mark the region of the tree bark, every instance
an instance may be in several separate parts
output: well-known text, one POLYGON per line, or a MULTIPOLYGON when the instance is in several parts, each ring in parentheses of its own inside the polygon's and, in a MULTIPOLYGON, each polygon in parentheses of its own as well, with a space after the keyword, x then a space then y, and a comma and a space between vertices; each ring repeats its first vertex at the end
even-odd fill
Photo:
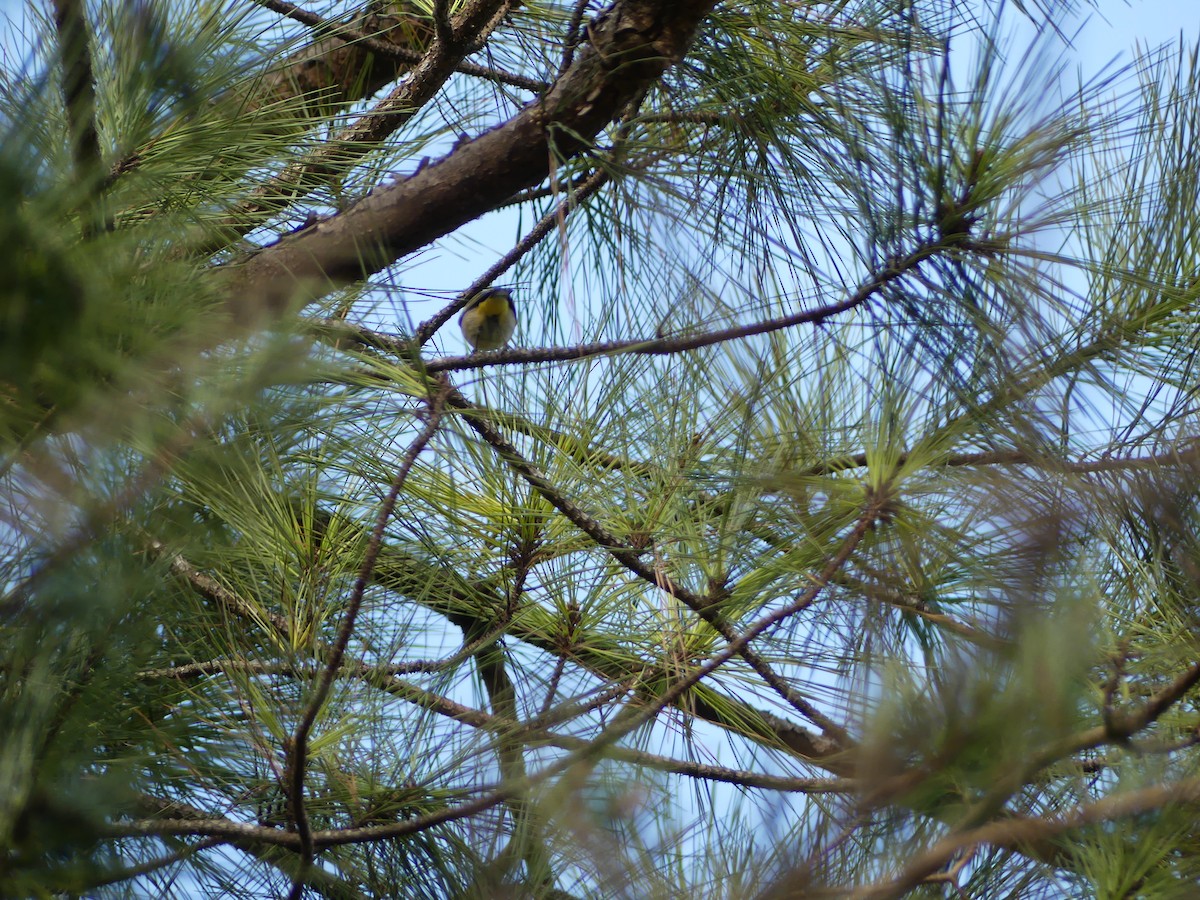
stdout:
POLYGON ((716 0, 620 0, 590 23, 587 44, 546 95, 529 104, 508 121, 457 146, 443 158, 375 192, 343 212, 265 248, 233 272, 227 296, 233 318, 247 325, 310 301, 339 286, 361 280, 500 205, 518 191, 538 184, 549 175, 552 160, 569 158, 585 150, 602 129, 620 115, 630 101, 684 55, 702 21, 716 0))

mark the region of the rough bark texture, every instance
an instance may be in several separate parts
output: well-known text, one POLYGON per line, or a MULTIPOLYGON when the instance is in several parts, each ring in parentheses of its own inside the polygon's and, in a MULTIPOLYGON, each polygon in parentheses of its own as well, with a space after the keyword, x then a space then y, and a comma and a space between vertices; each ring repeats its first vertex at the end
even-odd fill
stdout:
POLYGON ((499 205, 519 190, 538 184, 549 174, 551 159, 575 156, 624 109, 627 103, 685 53, 702 20, 716 0, 677 2, 666 0, 620 0, 590 24, 587 44, 546 96, 534 101, 505 123, 461 144, 440 160, 374 193, 344 212, 261 250, 235 273, 229 292, 231 311, 241 321, 255 320, 264 313, 274 314, 328 292, 331 288, 367 277, 499 205))
POLYGON ((432 43, 434 32, 432 20, 413 5, 405 3, 394 13, 384 13, 368 8, 341 25, 332 27, 330 33, 308 45, 273 70, 244 100, 249 110, 254 110, 298 96, 306 97, 306 105, 316 115, 332 107, 339 108, 368 97, 412 68, 414 63, 371 53, 362 43, 344 38, 347 31, 362 34, 402 51, 411 51, 418 59, 432 43))

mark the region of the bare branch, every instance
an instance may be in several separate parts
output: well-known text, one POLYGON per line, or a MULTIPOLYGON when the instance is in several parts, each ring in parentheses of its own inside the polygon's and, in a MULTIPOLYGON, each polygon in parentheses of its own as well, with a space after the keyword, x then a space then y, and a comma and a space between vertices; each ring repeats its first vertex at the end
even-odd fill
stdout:
POLYGON ((1010 818, 947 837, 917 857, 891 882, 873 885, 848 894, 856 900, 882 900, 900 897, 934 873, 948 865, 957 854, 981 845, 988 845, 1019 851, 1034 843, 1044 843, 1072 831, 1102 823, 1158 811, 1173 806, 1194 806, 1200 803, 1200 780, 1195 778, 1118 794, 1081 807, 1060 816, 1010 818))
MULTIPOLYGON (((820 324, 836 315, 864 305, 889 284, 904 275, 917 269, 921 263, 944 249, 939 243, 920 245, 910 253, 893 261, 885 268, 874 274, 846 299, 792 315, 695 335, 605 342, 569 347, 542 349, 511 349, 464 357, 448 357, 429 361, 425 366, 429 372, 457 371, 500 365, 541 363, 583 359, 626 353, 637 355, 669 355, 778 331, 804 324, 820 324)), ((372 346, 380 346, 386 337, 375 335, 371 339, 372 346)))
MULTIPOLYGON (((227 288, 231 309, 242 322, 251 322, 263 314, 276 314, 343 284, 361 280, 502 203, 518 191, 539 184, 549 173, 550 159, 575 156, 590 149, 592 139, 675 60, 681 58, 714 0, 618 0, 593 23, 592 42, 546 95, 504 123, 455 148, 442 159, 389 186, 380 188, 338 216, 267 247, 235 271, 227 288)), ((414 90, 424 81, 420 66, 412 75, 414 90)), ((430 61, 430 77, 443 70, 430 61)))
POLYGON ((448 321, 474 297, 514 265, 540 243, 568 213, 579 207, 608 181, 608 173, 603 170, 597 170, 586 178, 578 188, 572 192, 552 210, 546 213, 516 245, 456 298, 454 302, 418 327, 416 335, 417 345, 423 345, 448 321))
MULTIPOLYGON (((302 873, 312 864, 314 849, 304 801, 304 783, 308 749, 308 739, 319 712, 327 699, 352 635, 366 587, 371 578, 382 545, 384 531, 409 473, 417 458, 439 427, 446 397, 450 389, 448 383, 442 382, 430 398, 426 425, 414 440, 403 457, 388 494, 380 508, 357 579, 323 673, 293 734, 288 751, 289 796, 292 818, 296 825, 304 862, 302 873)), ((303 884, 298 875, 292 893, 303 884)))
POLYGON ((564 49, 558 72, 559 78, 569 69, 574 60, 575 52, 582 38, 581 31, 583 20, 590 0, 576 0, 564 37, 564 49))
POLYGON ((151 540, 148 545, 153 553, 160 556, 170 555, 169 563, 172 573, 184 579, 200 594, 213 602, 227 613, 249 622, 269 624, 273 632, 270 636, 272 640, 289 639, 292 627, 285 618, 256 607, 219 583, 214 578, 199 571, 181 555, 170 554, 164 544, 157 540, 151 540))

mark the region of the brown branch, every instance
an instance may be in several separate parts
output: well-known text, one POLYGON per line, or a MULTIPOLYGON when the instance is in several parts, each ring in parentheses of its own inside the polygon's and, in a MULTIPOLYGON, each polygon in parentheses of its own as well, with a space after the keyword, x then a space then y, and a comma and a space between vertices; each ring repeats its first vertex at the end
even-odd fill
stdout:
MULTIPOLYGON (((698 615, 729 643, 735 641, 736 633, 725 620, 717 597, 702 596, 676 583, 661 570, 642 561, 640 551, 620 539, 563 494, 494 427, 481 408, 472 404, 458 391, 453 391, 448 401, 449 405, 465 413, 464 420, 487 443, 492 446, 509 466, 583 532, 593 539, 597 546, 638 577, 680 601, 698 615)), ((830 737, 848 749, 853 743, 845 729, 824 715, 800 695, 747 645, 741 645, 739 655, 791 706, 819 727, 830 737)))
POLYGON ((1200 662, 1193 665, 1178 676, 1169 684, 1156 693, 1136 712, 1122 714, 1114 712, 1107 716, 1106 727, 1109 737, 1119 741, 1131 737, 1154 722, 1179 701, 1200 681, 1200 662))
POLYGON ((591 0, 576 0, 565 34, 563 56, 558 69, 558 77, 562 76, 570 67, 574 60, 576 50, 582 39, 581 29, 588 5, 591 0))
POLYGON ((597 170, 587 177, 579 187, 571 193, 553 209, 545 214, 516 245, 455 299, 452 303, 417 328, 416 341, 418 346, 424 345, 434 334, 475 296, 507 271, 544 239, 567 214, 577 208, 598 191, 610 178, 605 170, 597 170))
POLYGON ((991 823, 945 838, 917 857, 892 881, 865 887, 848 894, 856 900, 881 900, 901 897, 932 874, 949 864, 956 854, 984 844, 1020 852, 1032 844, 1042 844, 1056 839, 1071 831, 1102 823, 1153 812, 1172 806, 1194 806, 1200 804, 1200 779, 1193 778, 1171 784, 1165 784, 1112 796, 1078 808, 1065 815, 1041 817, 1015 817, 991 823))
MULTIPOLYGON (((308 739, 319 712, 326 701, 352 635, 367 584, 371 579, 382 546, 384 531, 412 466, 439 427, 446 397, 450 389, 449 383, 440 382, 429 400, 427 421, 402 458, 390 489, 378 513, 361 566, 327 662, 314 692, 293 734, 288 751, 289 798, 292 818, 295 823, 303 857, 301 874, 312 865, 314 849, 304 801, 304 783, 307 764, 308 739)), ((293 894, 303 885, 299 874, 293 888, 293 894)))
POLYGON ((292 629, 286 618, 255 607, 234 592, 226 588, 213 578, 197 569, 183 556, 170 553, 162 542, 155 539, 148 542, 149 549, 157 556, 169 556, 169 566, 172 573, 188 582, 195 591, 229 614, 256 624, 268 623, 275 632, 271 635, 273 640, 278 638, 289 639, 292 629))
MULTIPOLYGON (((463 57, 497 25, 514 0, 476 0, 460 13, 454 30, 463 37, 453 44, 435 42, 411 69, 408 78, 368 112, 302 159, 290 165, 267 183, 262 185, 225 217, 222 230, 243 235, 256 227, 262 215, 275 212, 345 170, 347 166, 377 147, 379 143, 413 117, 440 89, 461 63, 463 57)), ((303 230, 297 234, 322 232, 333 218, 318 226, 303 230)), ((220 249, 214 244, 203 249, 220 249)))
MULTIPOLYGON (((511 349, 463 357, 445 357, 428 361, 425 366, 429 372, 460 371, 498 365, 546 363, 628 353, 636 355, 669 355, 777 331, 803 324, 820 324, 834 316, 863 305, 888 284, 919 267, 922 262, 945 249, 940 243, 921 245, 912 252, 890 262, 887 267, 876 273, 844 300, 786 316, 699 334, 605 342, 556 348, 511 349)), ((398 351, 408 343, 402 338, 389 339, 385 335, 370 333, 371 346, 398 351)))
MULTIPOLYGON (((280 833, 275 828, 262 828, 255 833, 212 835, 204 840, 211 845, 226 843, 254 858, 277 869, 286 875, 296 875, 300 860, 279 855, 276 842, 264 839, 264 833, 280 833)), ((214 818, 211 814, 188 804, 142 793, 138 799, 138 806, 146 815, 177 822, 213 822, 214 818)), ((352 884, 318 867, 308 869, 305 880, 306 886, 321 895, 336 900, 365 900, 364 895, 352 884)), ((156 819, 151 819, 142 824, 152 824, 156 819)), ((175 832, 186 837, 187 832, 175 832)))
MULTIPOLYGON (((549 174, 551 159, 573 157, 590 150, 593 138, 672 63, 681 58, 716 0, 618 0, 592 21, 591 40, 548 93, 502 124, 456 147, 440 160, 395 183, 380 188, 337 216, 267 247, 232 272, 227 291, 230 307, 242 322, 251 322, 264 313, 276 314, 341 285, 359 281, 504 202, 518 191, 541 183, 549 174)), ((410 79, 415 85, 422 80, 418 68, 410 79)))
POLYGON ((724 124, 738 121, 740 116, 734 111, 725 112, 702 110, 682 111, 651 113, 639 117, 638 121, 644 123, 669 124, 692 124, 713 125, 724 124))
MULTIPOLYGON (((145 680, 178 679, 184 680, 218 674, 233 667, 256 674, 275 674, 298 673, 303 668, 294 664, 273 664, 262 661, 227 659, 218 658, 170 667, 140 671, 136 677, 145 680)), ((505 633, 505 628, 499 628, 465 645, 449 657, 438 660, 417 660, 405 663, 381 664, 358 669, 352 664, 344 665, 342 671, 347 673, 349 665, 359 677, 367 677, 362 673, 384 676, 395 676, 439 673, 455 667, 467 658, 475 655, 481 647, 494 642, 505 633)), ((328 652, 328 645, 318 644, 317 650, 328 652)))
MULTIPOLYGON (((381 40, 353 26, 334 23, 315 13, 310 12, 284 0, 252 0, 257 4, 315 29, 326 31, 333 37, 343 42, 356 44, 376 55, 403 63, 415 64, 421 61, 423 53, 400 45, 381 40)), ((524 89, 536 94, 545 91, 551 83, 498 69, 464 62, 455 67, 456 72, 496 83, 524 89)))
POLYGON ((443 44, 450 45, 455 42, 454 29, 450 17, 448 0, 434 0, 433 15, 437 39, 443 44))
MULTIPOLYGON (((103 154, 95 119, 97 108, 91 53, 92 36, 84 0, 54 0, 54 21, 57 32, 62 72, 62 85, 66 109, 67 130, 77 181, 86 188, 93 202, 99 200, 96 181, 103 175, 103 154)), ((95 208, 88 211, 85 234, 104 224, 102 210, 95 208)))

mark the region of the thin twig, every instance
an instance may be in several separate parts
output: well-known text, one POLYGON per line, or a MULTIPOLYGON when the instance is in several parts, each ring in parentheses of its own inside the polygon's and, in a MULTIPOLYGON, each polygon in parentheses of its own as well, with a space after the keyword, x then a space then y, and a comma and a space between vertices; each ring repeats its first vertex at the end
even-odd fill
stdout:
POLYGON ((558 72, 559 78, 568 70, 574 59, 575 51, 581 40, 581 33, 583 21, 588 6, 591 0, 577 0, 564 36, 564 49, 558 72))
MULTIPOLYGON (((699 595, 676 583, 658 568, 643 561, 640 552, 611 532, 562 493, 495 428, 481 410, 456 391, 449 396, 448 405, 467 413, 463 418, 518 474, 606 552, 641 579, 667 593, 687 606, 730 643, 737 635, 722 615, 716 598, 699 595)), ((769 685, 795 709, 840 743, 848 747, 852 743, 846 730, 823 714, 801 696, 748 646, 742 645, 739 654, 769 685)))
MULTIPOLYGON (((610 176, 606 170, 597 170, 584 180, 580 186, 553 209, 546 213, 518 243, 450 304, 418 327, 416 334, 416 346, 422 346, 448 321, 474 297, 514 265, 554 229, 562 217, 581 205, 605 184, 610 176)), ((402 346, 409 347, 409 341, 404 341, 402 346)))
POLYGON ((95 878, 85 882, 89 893, 94 889, 121 882, 131 883, 160 869, 179 864, 202 851, 224 843, 224 838, 208 837, 200 840, 194 845, 185 847, 177 851, 139 864, 102 873, 95 878))
MULTIPOLYGON (((556 746, 571 751, 580 750, 589 743, 586 738, 556 733, 550 729, 606 705, 629 690, 628 685, 616 684, 582 702, 572 699, 541 712, 515 729, 508 719, 466 706, 448 698, 400 679, 404 665, 370 665, 360 662, 346 662, 339 671, 339 677, 358 679, 374 686, 394 697, 467 726, 487 730, 508 729, 528 744, 556 746)), ((785 792, 818 793, 854 793, 861 789, 862 783, 852 778, 802 778, 762 773, 682 760, 625 747, 613 746, 607 753, 613 759, 648 768, 701 780, 719 781, 744 787, 785 792)), ((136 677, 145 681, 194 678, 230 673, 297 678, 315 678, 320 673, 317 666, 302 666, 295 663, 239 659, 214 659, 180 666, 140 671, 136 677)))
MULTIPOLYGON (((360 45, 374 54, 413 64, 419 63, 423 57, 422 53, 378 39, 346 25, 338 24, 283 0, 252 0, 258 5, 313 28, 325 30, 335 38, 360 45)), ((547 82, 493 68, 463 62, 454 67, 457 72, 493 82, 523 89, 536 94, 544 93, 551 85, 547 82)))
POLYGON ((288 640, 291 634, 291 627, 286 618, 256 607, 206 574, 200 571, 181 555, 171 554, 160 540, 150 540, 149 549, 157 556, 170 556, 169 565, 172 573, 185 580, 202 596, 212 601, 228 613, 251 622, 260 624, 265 620, 276 632, 271 638, 288 640))
POLYGON ((1041 843, 1087 826, 1158 811, 1170 806, 1182 805, 1193 806, 1200 802, 1200 779, 1193 778, 1118 794, 1077 808, 1067 814, 1043 817, 1012 817, 948 836, 917 857, 893 880, 868 886, 847 895, 857 900, 882 900, 901 897, 933 873, 946 866, 958 853, 983 844, 1014 850, 1035 842, 1041 843))
MULTIPOLYGON (((803 324, 820 324, 834 316, 865 304, 891 282, 916 269, 923 262, 944 249, 940 243, 921 244, 910 253, 895 259, 865 282, 850 296, 841 301, 791 315, 694 335, 614 341, 554 348, 512 349, 461 357, 445 357, 429 361, 426 366, 429 372, 460 371, 498 365, 520 365, 584 359, 599 356, 627 353, 638 355, 669 355, 781 330, 803 324)), ((452 305, 448 310, 421 326, 417 335, 423 344, 426 327, 435 330, 458 309, 459 305, 452 305)), ((384 336, 376 335, 373 345, 398 350, 409 343, 399 337, 391 347, 378 343, 384 336)), ((552 211, 539 224, 551 218, 547 231, 554 226, 552 211)))
POLYGON ((383 536, 403 486, 417 458, 436 432, 440 424, 446 399, 451 389, 448 382, 441 381, 429 402, 427 421, 402 458, 390 489, 377 515, 360 570, 347 604, 338 633, 321 677, 290 741, 289 756, 289 796, 292 816, 300 842, 303 865, 293 884, 293 895, 298 896, 303 887, 303 873, 313 862, 314 848, 303 796, 309 737, 317 716, 327 699, 351 638, 367 585, 370 580, 383 543, 383 536))

